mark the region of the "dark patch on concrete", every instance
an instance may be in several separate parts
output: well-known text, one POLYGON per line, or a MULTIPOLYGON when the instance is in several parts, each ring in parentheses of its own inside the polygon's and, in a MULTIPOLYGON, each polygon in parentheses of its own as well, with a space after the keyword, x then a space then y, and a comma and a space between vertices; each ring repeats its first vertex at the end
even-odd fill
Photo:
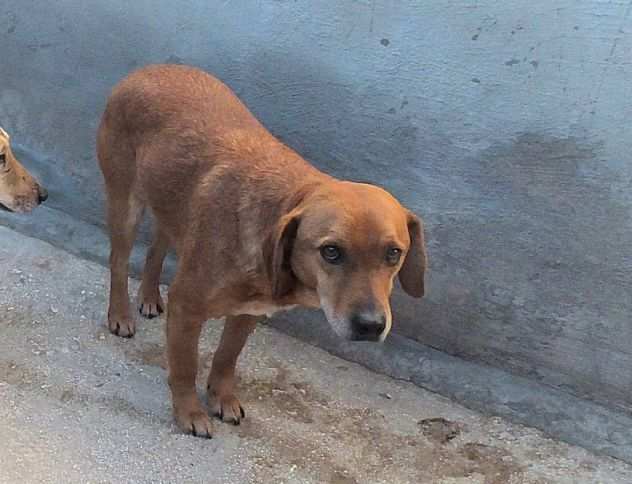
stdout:
POLYGON ((535 68, 533 69, 537 69, 539 65, 539 61, 535 60, 531 60, 533 61, 530 61, 530 64, 535 68))
POLYGON ((389 39, 385 38, 382 38, 380 41, 381 45, 386 46, 388 46, 390 43, 389 39))
POLYGON ((313 406, 326 407, 330 404, 327 397, 313 390, 311 386, 304 382, 288 382, 288 371, 284 368, 279 366, 276 377, 272 380, 252 379, 239 384, 239 388, 242 395, 242 404, 247 405, 248 401, 262 401, 278 410, 280 418, 287 418, 307 424, 314 422, 313 406))
POLYGON ((632 329, 627 322, 632 306, 628 303, 632 277, 632 260, 624 242, 632 237, 629 211, 610 196, 615 181, 605 162, 599 159, 600 143, 588 144, 576 138, 557 138, 542 134, 529 133, 518 136, 513 142, 488 149, 473 161, 465 175, 471 188, 479 192, 475 203, 486 213, 481 220, 447 216, 440 217, 432 233, 437 243, 433 264, 438 273, 455 274, 435 289, 433 300, 424 304, 424 325, 408 324, 408 318, 415 319, 394 297, 395 314, 399 315, 398 331, 449 353, 499 366, 556 385, 565 384, 576 393, 611 405, 616 401, 626 409, 631 408, 632 376, 620 369, 632 364, 632 356, 626 343, 632 339, 632 329))
POLYGON ((7 34, 13 34, 16 30, 18 23, 18 19, 17 15, 13 12, 5 12, 3 16, 2 24, 0 24, 0 28, 6 29, 7 34))
POLYGON ((77 387, 73 385, 51 385, 48 377, 39 371, 13 361, 0 361, 0 382, 4 382, 19 388, 42 391, 55 398, 64 406, 72 403, 79 404, 86 407, 94 405, 104 407, 113 412, 127 415, 136 418, 166 423, 168 421, 154 415, 150 415, 144 410, 138 408, 125 399, 114 395, 101 395, 97 396, 84 393, 77 387))
POLYGON ((479 84, 481 83, 480 79, 476 78, 472 78, 471 81, 474 83, 479 84))
POLYGON ((520 63, 520 60, 515 58, 513 58, 503 63, 507 66, 512 66, 520 63))
POLYGON ((466 443, 459 451, 468 461, 464 463, 465 477, 477 473, 484 475, 486 484, 505 484, 511 481, 512 477, 517 477, 521 472, 520 468, 512 463, 512 456, 502 449, 492 446, 479 443, 466 443))
POLYGON ((391 134, 394 138, 401 140, 410 144, 417 138, 417 134, 419 130, 419 128, 415 126, 409 125, 407 126, 399 126, 394 128, 391 134))
POLYGON ((78 404, 84 407, 97 407, 113 413, 123 415, 144 421, 149 421, 153 424, 165 424, 171 421, 171 420, 137 407, 126 399, 115 395, 100 395, 96 396, 91 394, 85 393, 77 387, 71 386, 66 386, 62 388, 51 389, 51 393, 56 396, 61 403, 65 405, 72 404, 78 404))
POLYGON ((33 261, 34 265, 43 270, 47 271, 51 271, 52 269, 51 261, 48 259, 40 257, 38 257, 33 261))
MULTIPOLYGON (((126 351, 127 353, 131 360, 132 360, 145 365, 159 367, 165 370, 167 369, 166 349, 162 345, 142 343, 137 347, 133 347, 126 351)), ((125 347, 128 348, 130 345, 125 347)))
POLYGON ((65 403, 63 404, 70 402, 74 399, 75 395, 74 392, 68 389, 66 389, 62 391, 60 396, 59 397, 60 402, 65 403))
POLYGON ((53 46, 55 44, 49 43, 41 43, 37 44, 28 44, 27 47, 31 52, 38 52, 36 51, 47 49, 53 46))
POLYGON ((24 366, 14 361, 0 361, 0 381, 13 385, 20 386, 27 386, 37 384, 43 380, 43 376, 24 366))
POLYGON ((177 64, 181 65, 186 63, 185 62, 183 59, 176 55, 170 55, 165 61, 165 63, 170 64, 177 64))
POLYGON ((332 484, 358 484, 358 481, 354 478, 343 473, 339 471, 334 471, 331 475, 328 481, 332 484))
POLYGON ((440 444, 444 444, 457 437, 461 433, 462 425, 458 423, 450 421, 441 417, 429 418, 421 420, 418 423, 423 434, 431 440, 440 444))

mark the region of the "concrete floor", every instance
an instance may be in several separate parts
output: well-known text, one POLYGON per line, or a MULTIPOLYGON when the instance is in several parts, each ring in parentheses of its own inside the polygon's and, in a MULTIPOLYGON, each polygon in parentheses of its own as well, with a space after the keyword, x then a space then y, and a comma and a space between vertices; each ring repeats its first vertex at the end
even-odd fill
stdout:
MULTIPOLYGON (((350 483, 631 483, 632 466, 545 437, 539 431, 473 412, 444 398, 404 382, 381 376, 264 326, 257 329, 240 360, 240 392, 248 417, 239 427, 217 422, 213 440, 203 440, 181 434, 171 419, 164 358, 164 319, 142 322, 134 340, 124 340, 110 335, 104 325, 107 273, 103 267, 75 257, 46 243, 0 228, 0 483, 65 482, 350 483)), ((218 338, 222 323, 209 322, 200 347, 206 362, 218 338)))

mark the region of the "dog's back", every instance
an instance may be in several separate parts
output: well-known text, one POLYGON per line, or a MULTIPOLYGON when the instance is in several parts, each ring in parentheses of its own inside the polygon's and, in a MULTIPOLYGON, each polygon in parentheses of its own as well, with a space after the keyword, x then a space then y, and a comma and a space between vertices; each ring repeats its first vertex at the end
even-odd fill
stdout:
POLYGON ((209 136, 218 137, 224 133, 236 129, 265 130, 244 105, 225 84, 204 71, 189 66, 171 65, 153 65, 141 69, 131 74, 114 88, 103 117, 106 123, 111 119, 116 120, 119 128, 133 130, 129 134, 136 138, 137 143, 159 134, 170 135, 186 136, 189 129, 195 135, 204 132, 209 136))
MULTIPOLYGON (((149 204, 154 214, 166 221, 165 226, 175 233, 172 238, 177 238, 192 202, 203 184, 208 192, 210 180, 217 180, 223 171, 231 171, 231 177, 240 176, 248 179, 248 164, 257 166, 256 177, 269 173, 268 187, 275 186, 274 177, 283 174, 283 179, 278 180, 278 186, 285 186, 294 177, 301 177, 316 171, 291 150, 282 144, 267 131, 225 84, 204 71, 192 67, 176 65, 152 65, 134 72, 115 87, 106 107, 99 129, 97 147, 100 163, 110 198, 127 198, 131 192, 141 205, 149 204)), ((243 187, 253 180, 242 179, 239 184, 243 187)))

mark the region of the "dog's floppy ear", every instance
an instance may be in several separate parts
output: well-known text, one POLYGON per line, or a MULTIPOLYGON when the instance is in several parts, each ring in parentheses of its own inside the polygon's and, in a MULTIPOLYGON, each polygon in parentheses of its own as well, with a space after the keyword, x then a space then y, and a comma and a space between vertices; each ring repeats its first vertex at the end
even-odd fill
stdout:
POLYGON ((425 292, 425 285, 424 281, 427 264, 427 257, 425 243, 423 221, 412 213, 408 212, 408 228, 410 239, 410 247, 399 273, 399 279, 402 286, 406 293, 413 297, 419 298, 423 296, 425 292))
POLYGON ((269 237, 266 241, 263 248, 263 253, 272 290, 272 294, 273 298, 278 298, 288 293, 295 283, 295 277, 292 271, 290 263, 291 254, 294 242, 300 221, 300 213, 297 209, 280 218, 269 237))

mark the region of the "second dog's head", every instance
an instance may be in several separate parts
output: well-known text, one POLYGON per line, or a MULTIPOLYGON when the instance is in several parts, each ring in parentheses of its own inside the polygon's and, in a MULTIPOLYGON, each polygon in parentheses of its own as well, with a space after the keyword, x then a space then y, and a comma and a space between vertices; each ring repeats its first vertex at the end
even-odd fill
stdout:
POLYGON ((47 193, 45 189, 37 183, 33 177, 18 161, 14 156, 11 149, 9 135, 0 127, 0 209, 13 212, 28 212, 47 199, 47 193))
POLYGON ((316 292, 322 309, 336 333, 350 340, 382 341, 390 331, 392 322, 390 299, 395 277, 398 276, 403 289, 414 298, 424 295, 424 275, 426 268, 426 253, 422 221, 404 207, 389 193, 373 185, 339 181, 334 181, 318 188, 289 213, 282 217, 274 231, 269 246, 269 269, 274 295, 278 297, 288 292, 298 282, 316 292))

